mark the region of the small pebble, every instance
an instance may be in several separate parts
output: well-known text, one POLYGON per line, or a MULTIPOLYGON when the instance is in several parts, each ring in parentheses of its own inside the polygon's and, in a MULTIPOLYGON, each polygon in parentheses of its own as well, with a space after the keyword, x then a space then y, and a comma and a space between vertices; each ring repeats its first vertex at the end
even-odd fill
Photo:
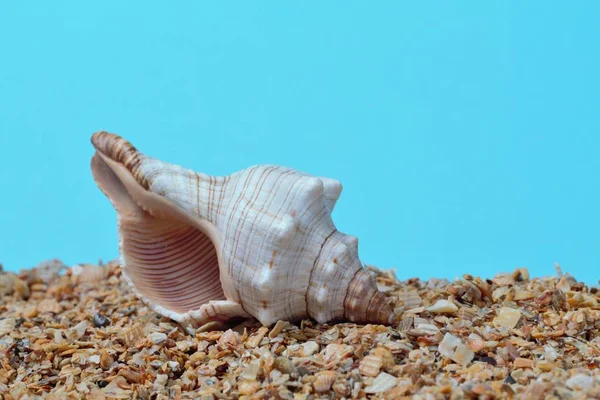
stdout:
POLYGON ((440 299, 432 306, 427 308, 427 310, 435 314, 441 314, 446 313, 450 314, 454 313, 458 311, 458 307, 453 303, 447 300, 441 299, 440 299))
POLYGON ((167 338, 167 335, 163 333, 155 332, 153 332, 153 333, 149 335, 149 339, 155 344, 159 344, 165 342, 167 338))
POLYGON ((109 323, 109 319, 103 315, 99 313, 96 313, 93 318, 93 320, 95 327, 104 327, 108 325, 109 323))
POLYGON ((581 374, 578 374, 568 379, 566 383, 569 388, 574 389, 578 389, 587 391, 594 385, 594 381, 593 377, 581 374))

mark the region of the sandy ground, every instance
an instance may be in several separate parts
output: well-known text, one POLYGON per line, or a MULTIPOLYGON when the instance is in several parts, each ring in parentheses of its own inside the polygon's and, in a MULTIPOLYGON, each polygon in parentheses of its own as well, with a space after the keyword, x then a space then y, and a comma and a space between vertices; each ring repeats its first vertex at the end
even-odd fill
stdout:
POLYGON ((269 328, 250 320, 220 330, 210 325, 191 332, 156 314, 137 299, 122 278, 118 263, 79 266, 68 269, 55 259, 18 274, 0 273, 0 399, 68 398, 108 399, 231 398, 329 399, 334 398, 441 399, 481 398, 563 399, 600 398, 600 311, 598 291, 557 270, 557 276, 532 280, 524 268, 486 280, 467 275, 458 280, 398 281, 390 274, 371 268, 378 276, 378 286, 394 300, 397 320, 392 326, 341 324, 319 325, 309 320, 292 323, 281 321, 269 328))

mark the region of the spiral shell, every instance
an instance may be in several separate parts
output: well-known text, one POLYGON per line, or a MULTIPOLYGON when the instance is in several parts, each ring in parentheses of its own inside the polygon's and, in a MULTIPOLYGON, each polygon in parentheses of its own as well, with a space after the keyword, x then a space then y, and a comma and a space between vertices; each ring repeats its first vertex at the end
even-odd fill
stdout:
POLYGON ((320 323, 342 320, 388 324, 392 321, 392 310, 388 300, 377 288, 374 276, 363 267, 358 255, 358 240, 337 230, 330 215, 342 190, 341 184, 333 179, 312 176, 283 166, 257 165, 226 176, 210 176, 147 157, 122 137, 106 132, 93 134, 91 141, 96 150, 91 163, 94 179, 117 211, 120 256, 124 275, 137 295, 159 313, 180 322, 189 321, 196 326, 212 321, 222 322, 239 317, 254 317, 267 327, 279 320, 291 321, 309 317, 320 323))

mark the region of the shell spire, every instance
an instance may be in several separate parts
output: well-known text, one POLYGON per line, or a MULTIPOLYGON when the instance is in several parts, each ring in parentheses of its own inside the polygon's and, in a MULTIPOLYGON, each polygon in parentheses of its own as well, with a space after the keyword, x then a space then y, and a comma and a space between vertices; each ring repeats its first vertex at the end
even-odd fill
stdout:
POLYGON ((206 175, 145 156, 124 138, 107 132, 93 134, 91 141, 96 150, 91 165, 94 178, 117 212, 119 247, 124 276, 138 296, 156 311, 177 321, 198 326, 212 321, 223 322, 236 318, 256 317, 265 326, 280 320, 294 320, 311 317, 321 323, 336 320, 348 320, 359 323, 392 323, 393 313, 389 301, 377 288, 374 275, 364 269, 358 257, 357 238, 339 232, 330 217, 341 192, 342 186, 338 180, 313 176, 278 165, 257 165, 223 177, 206 175))
POLYGON ((344 302, 345 315, 350 321, 359 322, 373 322, 383 324, 388 324, 392 323, 393 311, 389 299, 384 296, 382 292, 378 291, 375 281, 375 277, 364 269, 360 269, 350 283, 347 296, 344 302))
POLYGON ((144 189, 148 189, 149 185, 140 167, 144 157, 133 145, 123 138, 116 135, 105 132, 96 132, 91 139, 92 143, 96 149, 106 156, 124 166, 144 189))

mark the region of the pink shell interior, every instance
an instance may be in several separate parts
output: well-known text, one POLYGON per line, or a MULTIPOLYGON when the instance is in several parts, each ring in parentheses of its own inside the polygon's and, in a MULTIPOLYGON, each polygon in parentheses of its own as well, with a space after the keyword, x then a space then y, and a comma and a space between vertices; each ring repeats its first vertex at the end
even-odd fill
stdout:
POLYGON ((123 165, 98 152, 92 158, 92 170, 99 187, 109 198, 117 211, 119 220, 120 247, 125 273, 140 294, 154 304, 180 314, 196 309, 211 300, 221 300, 225 298, 219 277, 219 261, 213 240, 205 233, 185 220, 176 210, 157 195, 144 189, 123 165))

